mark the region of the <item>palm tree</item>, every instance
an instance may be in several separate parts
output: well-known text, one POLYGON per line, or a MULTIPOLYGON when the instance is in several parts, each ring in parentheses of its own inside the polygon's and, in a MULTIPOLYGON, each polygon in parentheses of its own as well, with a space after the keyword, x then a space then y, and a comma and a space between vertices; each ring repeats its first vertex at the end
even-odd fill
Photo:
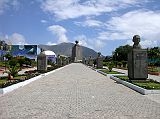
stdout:
POLYGON ((17 76, 17 75, 20 70, 20 65, 17 61, 16 59, 12 59, 8 62, 7 66, 8 70, 7 70, 2 73, 7 73, 8 75, 8 80, 14 79, 12 78, 16 76, 17 76))

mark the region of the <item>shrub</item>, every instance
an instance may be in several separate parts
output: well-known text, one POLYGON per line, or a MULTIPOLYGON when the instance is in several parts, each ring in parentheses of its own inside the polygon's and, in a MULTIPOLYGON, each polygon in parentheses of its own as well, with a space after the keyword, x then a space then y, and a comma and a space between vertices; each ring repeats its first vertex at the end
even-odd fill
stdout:
POLYGON ((118 62, 118 66, 121 67, 122 66, 122 62, 118 62))
POLYGON ((127 63, 127 61, 122 61, 123 68, 124 67, 126 67, 127 63))
POLYGON ((103 62, 103 66, 107 66, 108 64, 108 62, 103 62))
POLYGON ((109 62, 108 65, 109 72, 111 72, 113 67, 114 67, 114 63, 113 62, 109 62))

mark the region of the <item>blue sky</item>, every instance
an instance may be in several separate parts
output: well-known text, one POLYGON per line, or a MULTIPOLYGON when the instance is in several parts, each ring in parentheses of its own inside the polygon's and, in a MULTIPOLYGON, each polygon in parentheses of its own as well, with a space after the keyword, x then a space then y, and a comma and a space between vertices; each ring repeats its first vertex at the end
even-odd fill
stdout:
POLYGON ((89 47, 105 55, 111 55, 115 48, 121 45, 132 44, 132 39, 133 35, 137 34, 141 36, 141 44, 143 48, 149 47, 160 46, 160 0, 0 0, 0 39, 5 41, 10 44, 21 44, 19 45, 28 44, 46 44, 50 45, 65 42, 73 42, 76 40, 78 40, 80 44, 84 46, 89 47))

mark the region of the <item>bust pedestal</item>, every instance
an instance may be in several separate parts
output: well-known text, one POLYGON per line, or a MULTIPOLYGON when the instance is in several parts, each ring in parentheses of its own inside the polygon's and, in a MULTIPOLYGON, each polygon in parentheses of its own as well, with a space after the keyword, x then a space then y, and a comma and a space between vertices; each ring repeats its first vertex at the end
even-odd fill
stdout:
MULTIPOLYGON (((128 55, 128 75, 129 79, 134 80, 146 80, 148 77, 148 70, 147 55, 147 50, 143 49, 141 49, 139 44, 135 45, 134 45, 133 49, 131 51, 128 55)), ((134 44, 135 43, 137 39, 134 37, 136 36, 132 37, 135 38, 134 40, 134 44)), ((141 41, 138 38, 139 42, 141 41)))

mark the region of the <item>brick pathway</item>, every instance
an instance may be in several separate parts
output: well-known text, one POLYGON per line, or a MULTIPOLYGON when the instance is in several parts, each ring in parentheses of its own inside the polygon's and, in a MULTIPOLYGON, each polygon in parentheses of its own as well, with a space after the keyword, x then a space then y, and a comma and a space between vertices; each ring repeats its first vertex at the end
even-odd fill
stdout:
POLYGON ((120 84, 118 84, 112 80, 92 70, 81 64, 71 64, 61 70, 60 70, 31 83, 31 84, 13 91, 0 97, 0 119, 62 119, 160 119, 160 103, 157 101, 153 101, 149 98, 134 91, 120 84))

